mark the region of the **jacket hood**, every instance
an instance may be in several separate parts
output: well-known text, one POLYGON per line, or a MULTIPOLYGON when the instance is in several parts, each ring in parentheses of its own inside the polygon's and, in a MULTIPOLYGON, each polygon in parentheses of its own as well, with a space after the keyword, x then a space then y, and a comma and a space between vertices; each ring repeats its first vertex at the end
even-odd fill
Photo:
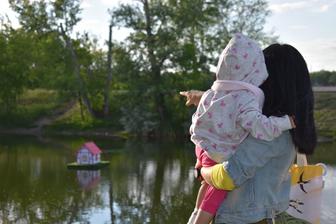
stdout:
POLYGON ((255 86, 259 86, 265 81, 268 76, 263 53, 261 48, 259 44, 253 40, 241 34, 235 34, 229 42, 221 54, 218 62, 216 72, 216 76, 217 80, 223 80, 242 81, 251 84, 255 86))

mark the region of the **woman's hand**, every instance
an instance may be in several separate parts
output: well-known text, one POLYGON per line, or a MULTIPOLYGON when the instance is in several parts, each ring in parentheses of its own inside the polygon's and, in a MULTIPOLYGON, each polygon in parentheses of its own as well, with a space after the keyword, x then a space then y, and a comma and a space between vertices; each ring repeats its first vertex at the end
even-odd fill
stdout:
POLYGON ((294 114, 293 116, 289 116, 290 122, 293 129, 296 128, 295 118, 294 114))
POLYGON ((180 92, 180 95, 185 96, 187 98, 186 105, 188 106, 193 105, 197 106, 198 105, 201 98, 204 93, 203 91, 193 90, 189 90, 191 91, 184 91, 180 92))

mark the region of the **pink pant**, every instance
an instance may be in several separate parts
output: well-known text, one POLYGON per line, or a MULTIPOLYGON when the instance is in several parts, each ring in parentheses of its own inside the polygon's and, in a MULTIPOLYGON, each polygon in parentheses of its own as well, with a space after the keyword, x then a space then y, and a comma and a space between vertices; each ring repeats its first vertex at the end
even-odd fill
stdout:
MULTIPOLYGON (((209 213, 215 215, 217 210, 226 196, 227 192, 224 190, 220 190, 213 187, 209 185, 207 185, 207 187, 205 195, 201 202, 200 209, 209 213)), ((200 147, 196 146, 195 150, 196 156, 199 161, 200 162, 202 167, 209 167, 213 166, 217 163, 208 157, 204 150, 200 147)))

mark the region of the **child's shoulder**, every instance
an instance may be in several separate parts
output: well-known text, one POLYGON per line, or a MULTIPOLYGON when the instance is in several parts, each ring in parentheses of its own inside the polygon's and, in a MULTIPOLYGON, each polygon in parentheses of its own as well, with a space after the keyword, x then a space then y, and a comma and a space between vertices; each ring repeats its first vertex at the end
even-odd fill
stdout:
POLYGON ((232 99, 233 97, 234 101, 238 107, 240 107, 244 105, 251 104, 258 104, 259 100, 255 93, 249 90, 245 90, 246 89, 242 90, 234 91, 230 94, 232 94, 232 99))
POLYGON ((236 90, 231 92, 230 94, 231 94, 233 98, 238 98, 236 99, 248 97, 249 99, 249 97, 252 98, 256 97, 254 92, 250 91, 252 90, 244 89, 240 89, 242 90, 236 90))

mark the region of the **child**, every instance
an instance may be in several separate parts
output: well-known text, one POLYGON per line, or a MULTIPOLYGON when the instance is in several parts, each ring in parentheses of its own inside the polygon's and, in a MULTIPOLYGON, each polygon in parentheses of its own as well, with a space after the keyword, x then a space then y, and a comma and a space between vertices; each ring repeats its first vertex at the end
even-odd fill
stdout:
MULTIPOLYGON (((268 76, 263 54, 259 45, 254 41, 241 34, 235 34, 221 54, 217 67, 216 75, 216 79, 211 88, 204 93, 200 101, 197 109, 192 118, 192 124, 190 128, 192 142, 194 142, 197 159, 196 167, 207 167, 223 162, 232 156, 240 143, 250 134, 256 138, 264 140, 270 141, 279 136, 284 131, 292 128, 292 121, 287 115, 282 117, 267 117, 262 114, 262 109, 264 98, 263 92, 257 87, 265 81, 268 76)), ((202 184, 198 195, 195 209, 190 218, 187 224, 206 224, 211 221, 220 205, 226 195, 226 191, 216 189, 210 185, 202 184)))

